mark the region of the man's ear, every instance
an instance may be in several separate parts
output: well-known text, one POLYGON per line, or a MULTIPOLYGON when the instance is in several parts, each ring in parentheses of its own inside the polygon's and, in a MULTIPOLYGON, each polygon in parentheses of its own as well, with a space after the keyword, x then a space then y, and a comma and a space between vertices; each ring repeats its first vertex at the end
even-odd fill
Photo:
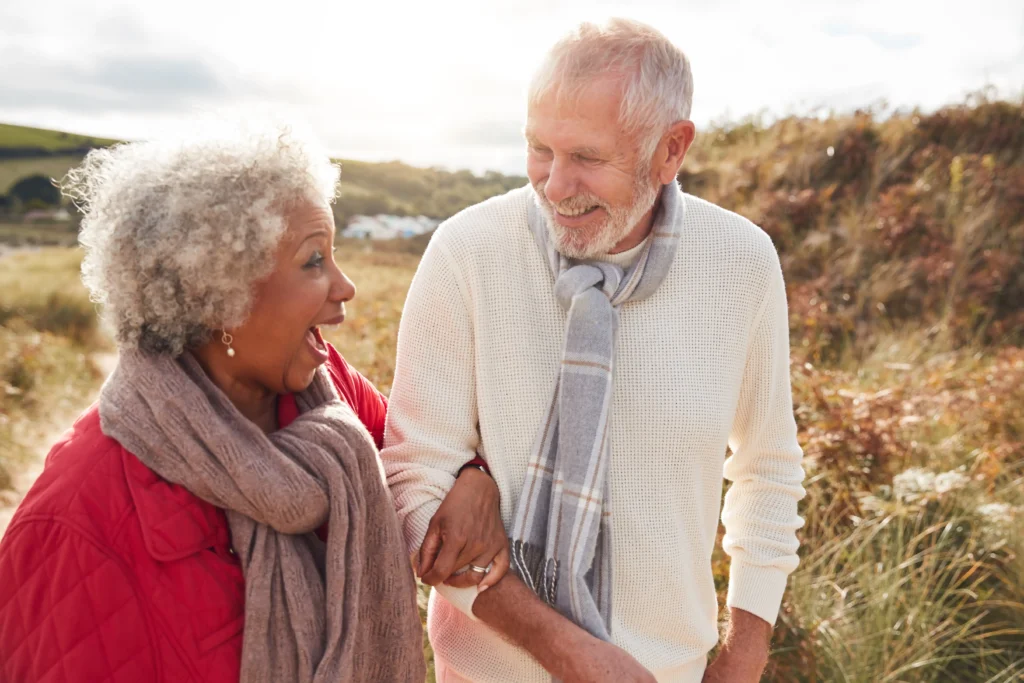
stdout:
POLYGON ((692 121, 685 120, 675 122, 663 137, 656 151, 652 171, 660 183, 664 185, 673 182, 680 170, 686 154, 695 139, 695 126, 692 121))

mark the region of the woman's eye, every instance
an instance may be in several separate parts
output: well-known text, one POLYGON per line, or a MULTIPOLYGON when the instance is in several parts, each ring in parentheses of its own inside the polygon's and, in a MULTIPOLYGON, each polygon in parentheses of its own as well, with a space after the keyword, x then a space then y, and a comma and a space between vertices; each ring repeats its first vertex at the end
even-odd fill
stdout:
POLYGON ((314 251, 310 258, 305 265, 306 268, 317 268, 323 265, 324 261, 324 257, 319 250, 314 251))

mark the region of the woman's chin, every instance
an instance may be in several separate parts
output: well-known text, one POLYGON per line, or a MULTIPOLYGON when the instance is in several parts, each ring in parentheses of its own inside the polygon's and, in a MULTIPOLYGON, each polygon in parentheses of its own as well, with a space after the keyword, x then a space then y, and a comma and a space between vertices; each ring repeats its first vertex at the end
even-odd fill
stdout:
POLYGON ((285 375, 285 387, 289 393, 298 393, 304 391, 312 384, 319 365, 307 364, 304 369, 293 368, 285 375))

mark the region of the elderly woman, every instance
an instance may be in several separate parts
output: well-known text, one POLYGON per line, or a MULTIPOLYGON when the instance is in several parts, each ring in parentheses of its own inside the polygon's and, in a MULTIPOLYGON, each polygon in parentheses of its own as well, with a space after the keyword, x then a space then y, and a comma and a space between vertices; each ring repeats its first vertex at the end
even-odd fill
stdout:
MULTIPOLYGON (((340 170, 315 148, 283 130, 215 137, 186 144, 134 143, 94 152, 67 178, 64 189, 82 205, 83 279, 114 329, 121 357, 98 400, 50 452, 41 476, 18 510, 0 547, 0 681, 185 681, 250 682, 423 681, 425 674, 414 578, 376 452, 382 439, 386 400, 321 337, 320 326, 340 324, 356 289, 332 257, 335 228, 331 209, 340 170)), ((445 502, 445 514, 475 529, 459 558, 493 557, 505 545, 504 531, 485 524, 497 516, 497 490, 490 478, 470 467, 445 502)), ((466 581, 479 580, 482 568, 476 565, 466 581)))

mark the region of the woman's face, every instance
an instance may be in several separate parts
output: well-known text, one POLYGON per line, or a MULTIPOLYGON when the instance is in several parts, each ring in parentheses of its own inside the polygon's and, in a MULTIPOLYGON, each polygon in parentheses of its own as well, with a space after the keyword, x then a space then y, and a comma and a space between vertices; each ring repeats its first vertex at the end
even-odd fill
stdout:
MULTIPOLYGON (((354 298, 356 288, 334 261, 333 250, 335 228, 333 215, 328 206, 309 203, 301 205, 287 216, 287 228, 276 252, 274 270, 268 277, 256 285, 253 308, 245 324, 228 331, 233 337, 234 356, 228 357, 226 347, 223 367, 238 381, 259 386, 276 394, 302 391, 311 383, 316 370, 328 357, 318 326, 340 324, 345 318, 345 302, 354 298)), ((221 344, 215 336, 214 343, 221 344)))

